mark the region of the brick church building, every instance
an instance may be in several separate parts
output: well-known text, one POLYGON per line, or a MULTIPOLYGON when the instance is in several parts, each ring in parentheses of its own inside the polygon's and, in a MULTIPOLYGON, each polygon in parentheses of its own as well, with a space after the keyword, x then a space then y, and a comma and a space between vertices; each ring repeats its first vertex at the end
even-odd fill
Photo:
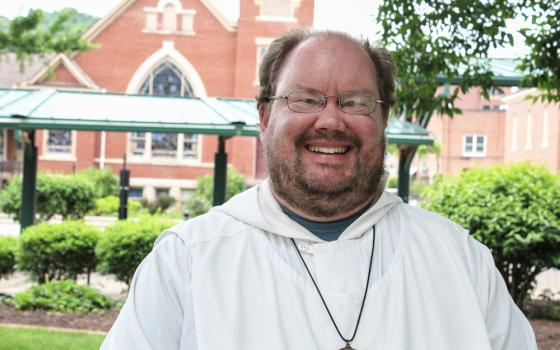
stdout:
MULTIPOLYGON (((239 17, 235 23, 210 0, 122 0, 110 12, 91 27, 84 36, 98 46, 86 52, 53 57, 49 64, 26 78, 25 83, 18 86, 85 91, 114 92, 131 94, 176 96, 254 98, 258 85, 257 68, 260 59, 272 40, 291 28, 312 26, 314 5, 313 0, 240 0, 239 17)), ((39 169, 66 173, 89 167, 111 167, 117 174, 126 154, 127 168, 131 170, 130 196, 152 198, 164 193, 185 201, 194 189, 199 176, 212 173, 215 153, 217 149, 217 136, 191 134, 102 132, 58 130, 42 130, 37 133, 39 169)), ((232 137, 225 142, 230 163, 252 183, 265 176, 262 162, 260 141, 254 137, 232 137)), ((13 134, 9 129, 4 138, 6 146, 5 158, 15 158, 13 134)))

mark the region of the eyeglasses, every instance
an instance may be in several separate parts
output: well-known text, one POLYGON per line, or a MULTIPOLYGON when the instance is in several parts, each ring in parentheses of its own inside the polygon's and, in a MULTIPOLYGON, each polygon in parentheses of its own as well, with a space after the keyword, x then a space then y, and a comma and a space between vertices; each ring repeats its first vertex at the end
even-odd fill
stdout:
POLYGON ((374 94, 368 92, 358 91, 354 91, 346 92, 336 95, 327 96, 317 91, 309 90, 295 90, 283 96, 275 96, 269 97, 269 100, 282 99, 286 99, 288 108, 292 111, 298 113, 316 113, 321 111, 325 108, 329 97, 337 97, 338 107, 345 113, 355 115, 367 115, 376 111, 377 104, 384 104, 383 100, 377 100, 374 94))

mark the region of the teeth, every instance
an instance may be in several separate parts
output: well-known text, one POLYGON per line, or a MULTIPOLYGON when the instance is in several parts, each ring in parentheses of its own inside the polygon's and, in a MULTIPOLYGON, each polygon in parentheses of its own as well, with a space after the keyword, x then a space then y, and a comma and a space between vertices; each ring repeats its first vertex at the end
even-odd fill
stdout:
POLYGON ((309 150, 313 152, 319 153, 332 154, 339 154, 344 153, 347 151, 347 147, 327 147, 313 146, 309 146, 309 150))

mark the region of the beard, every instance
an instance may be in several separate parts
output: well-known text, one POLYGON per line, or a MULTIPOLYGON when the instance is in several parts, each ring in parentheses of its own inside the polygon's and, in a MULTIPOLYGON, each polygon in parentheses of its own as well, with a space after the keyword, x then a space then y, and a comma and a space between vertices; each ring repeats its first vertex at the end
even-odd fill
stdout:
MULTIPOLYGON (((265 154, 271 181, 274 192, 288 204, 310 216, 327 218, 350 212, 372 200, 377 193, 384 174, 385 146, 385 136, 383 135, 377 147, 364 155, 356 157, 347 174, 337 179, 326 176, 316 176, 312 167, 303 163, 301 155, 304 145, 311 139, 301 136, 296 141, 296 153, 294 157, 278 152, 279 147, 275 147, 268 142, 265 145, 265 154)), ((328 137, 332 140, 350 141, 356 149, 359 156, 362 149, 362 143, 355 137, 336 135, 328 137)))

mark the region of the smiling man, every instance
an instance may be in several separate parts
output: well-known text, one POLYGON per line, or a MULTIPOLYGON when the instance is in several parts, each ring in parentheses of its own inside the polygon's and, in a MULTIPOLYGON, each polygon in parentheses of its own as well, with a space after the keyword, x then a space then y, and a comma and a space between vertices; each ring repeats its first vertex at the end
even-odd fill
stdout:
POLYGON ((135 274, 127 301, 103 345, 103 349, 322 350, 332 349, 445 350, 536 349, 535 339, 528 322, 512 301, 487 249, 457 225, 437 215, 403 204, 400 199, 384 191, 385 129, 390 108, 394 103, 394 67, 386 51, 337 32, 298 31, 290 32, 273 42, 263 60, 260 71, 259 115, 270 179, 213 209, 207 214, 185 222, 162 234, 135 274))

